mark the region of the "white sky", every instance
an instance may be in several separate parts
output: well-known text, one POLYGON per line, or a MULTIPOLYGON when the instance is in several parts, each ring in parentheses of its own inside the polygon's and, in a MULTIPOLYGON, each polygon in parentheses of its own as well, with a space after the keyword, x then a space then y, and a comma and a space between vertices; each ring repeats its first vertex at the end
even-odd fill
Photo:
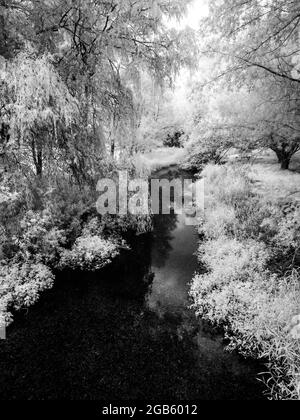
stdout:
POLYGON ((208 15, 208 0, 194 0, 193 4, 189 5, 189 10, 187 16, 179 22, 175 20, 169 21, 168 24, 170 27, 174 27, 178 29, 183 29, 187 26, 189 26, 193 29, 198 29, 199 27, 199 23, 200 19, 208 15))
MULTIPOLYGON (((195 30, 200 29, 200 20, 204 17, 208 16, 209 10, 208 6, 209 0, 195 0, 189 7, 187 15, 179 22, 175 19, 168 21, 167 24, 170 28, 183 29, 188 26, 195 30)), ((182 69, 176 80, 175 87, 174 96, 174 100, 178 105, 183 107, 187 106, 187 99, 186 95, 187 89, 187 83, 191 78, 191 74, 190 70, 186 69, 182 69)))
POLYGON ((181 23, 181 27, 189 26, 194 29, 198 29, 199 25, 200 19, 208 15, 208 1, 206 0, 194 0, 194 4, 193 4, 189 7, 189 11, 187 16, 181 23))

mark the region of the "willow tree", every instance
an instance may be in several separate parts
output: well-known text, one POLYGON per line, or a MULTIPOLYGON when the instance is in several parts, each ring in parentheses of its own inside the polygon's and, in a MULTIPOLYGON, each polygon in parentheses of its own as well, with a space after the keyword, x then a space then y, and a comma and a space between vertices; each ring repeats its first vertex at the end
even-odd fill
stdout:
POLYGON ((19 53, 14 59, 5 63, 5 68, 1 73, 1 99, 2 153, 6 155, 8 164, 14 161, 18 166, 28 170, 33 169, 38 177, 42 176, 45 163, 52 164, 48 160, 55 155, 58 155, 60 146, 59 132, 60 126, 70 127, 75 121, 78 110, 78 103, 70 93, 51 62, 51 58, 45 55, 38 57, 33 53, 19 53))
POLYGON ((103 157, 104 149, 109 149, 112 155, 124 145, 124 136, 130 142, 134 135, 129 135, 136 125, 133 121, 137 107, 135 91, 140 89, 140 72, 147 72, 162 82, 169 81, 182 65, 191 65, 193 41, 191 32, 181 33, 167 29, 164 23, 166 17, 181 17, 191 0, 156 0, 141 0, 137 1, 123 0, 102 1, 98 0, 25 0, 3 0, 0 5, 1 11, 5 16, 1 39, 6 39, 3 48, 8 53, 4 56, 9 59, 29 47, 35 51, 37 60, 46 54, 51 56, 51 64, 65 85, 61 92, 66 89, 79 105, 78 117, 71 131, 67 128, 60 131, 61 143, 65 144, 70 169, 79 176, 89 172, 92 177, 97 171, 97 161, 103 157))

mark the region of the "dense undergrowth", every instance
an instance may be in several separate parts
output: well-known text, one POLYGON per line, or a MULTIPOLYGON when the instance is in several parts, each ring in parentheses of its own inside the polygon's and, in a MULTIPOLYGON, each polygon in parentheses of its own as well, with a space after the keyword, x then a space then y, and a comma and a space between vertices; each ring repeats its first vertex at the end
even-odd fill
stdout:
POLYGON ((37 301, 42 291, 53 287, 56 272, 63 270, 71 270, 94 271, 99 270, 111 262, 120 252, 124 248, 128 248, 126 241, 130 236, 143 233, 151 230, 152 222, 150 217, 127 215, 123 217, 108 215, 102 216, 97 213, 95 204, 97 199, 95 188, 88 186, 81 187, 61 180, 55 187, 47 187, 44 182, 36 182, 34 186, 27 183, 23 190, 19 187, 15 188, 10 179, 3 180, 0 191, 0 294, 1 322, 7 325, 13 321, 13 312, 29 307, 37 301))
POLYGON ((300 282, 300 205, 287 190, 285 200, 278 200, 277 194, 265 195, 255 182, 251 167, 244 165, 235 166, 231 165, 219 166, 208 165, 203 174, 206 180, 206 212, 200 227, 200 232, 205 238, 199 249, 199 259, 206 269, 204 274, 195 275, 190 291, 198 317, 204 318, 225 330, 230 349, 236 349, 246 356, 258 358, 266 362, 267 370, 260 379, 264 381, 267 387, 269 397, 273 399, 298 399, 300 395, 300 282))

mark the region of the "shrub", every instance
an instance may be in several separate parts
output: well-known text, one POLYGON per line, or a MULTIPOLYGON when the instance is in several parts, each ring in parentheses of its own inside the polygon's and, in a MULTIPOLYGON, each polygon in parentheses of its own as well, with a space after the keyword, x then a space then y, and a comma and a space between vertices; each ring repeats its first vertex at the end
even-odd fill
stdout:
POLYGON ((12 311, 26 308, 34 304, 38 299, 41 292, 52 287, 54 280, 54 276, 48 267, 42 264, 20 263, 10 264, 0 265, 0 307, 4 309, 6 321, 8 323, 12 321, 12 311))
POLYGON ((223 236, 233 236, 237 228, 237 220, 235 212, 233 207, 223 204, 219 204, 221 205, 211 208, 206 211, 205 217, 205 221, 200 227, 200 233, 204 234, 208 238, 212 239, 216 239, 223 236))
MULTIPOLYGON (((6 319, 10 319, 11 310, 17 310, 35 303, 38 298, 38 294, 47 288, 51 287, 53 280, 52 270, 67 269, 77 269, 93 271, 101 269, 112 261, 119 253, 120 248, 126 247, 123 237, 128 232, 135 234, 147 232, 152 228, 152 217, 136 216, 108 216, 103 217, 97 214, 95 206, 97 195, 96 190, 86 184, 83 188, 72 184, 63 179, 56 179, 56 186, 52 188, 46 185, 46 181, 33 181, 26 185, 26 193, 18 194, 12 192, 14 187, 8 181, 0 189, 0 258, 2 262, 0 276, 1 297, 0 305, 10 309, 5 309, 6 319)), ((137 170, 131 162, 132 172, 137 170)), ((116 169, 111 167, 106 170, 116 169)))
POLYGON ((62 254, 60 264, 60 268, 78 269, 90 271, 95 271, 99 270, 111 262, 118 254, 118 244, 103 239, 98 236, 87 236, 78 238, 71 250, 65 250, 62 254))
POLYGON ((277 225, 277 231, 274 237, 273 242, 273 247, 279 252, 286 256, 290 255, 293 261, 299 260, 300 246, 300 208, 296 208, 284 217, 277 225))
POLYGON ((29 261, 33 260, 47 265, 54 268, 58 263, 60 254, 66 241, 65 232, 56 227, 52 216, 48 210, 37 212, 28 211, 21 222, 21 230, 18 238, 15 239, 15 243, 19 249, 19 257, 21 257, 23 261, 29 261))
POLYGON ((206 268, 206 272, 195 276, 192 282, 190 292, 197 315, 223 328, 229 343, 229 349, 237 349, 244 355, 263 359, 267 363, 268 373, 263 377, 270 396, 274 399, 298 399, 300 387, 300 325, 299 317, 300 299, 299 252, 300 246, 299 223, 299 206, 280 202, 260 195, 247 172, 249 167, 231 166, 227 165, 220 167, 209 165, 202 174, 206 177, 206 213, 199 229, 206 239, 199 247, 199 258, 206 268))
POLYGON ((243 202, 253 196, 251 185, 252 183, 251 179, 248 175, 248 167, 243 165, 225 165, 221 166, 213 165, 208 165, 201 174, 205 179, 205 186, 206 200, 207 198, 209 208, 213 207, 220 204, 223 204, 234 207, 242 201, 243 202))
POLYGON ((218 238, 220 239, 207 241, 200 245, 199 252, 200 257, 210 273, 217 273, 222 277, 223 281, 228 278, 229 282, 232 278, 240 280, 250 278, 254 278, 265 270, 267 265, 268 259, 270 255, 265 244, 250 240, 246 242, 241 242, 235 239, 228 239, 225 237, 218 238))
POLYGON ((198 315, 207 319, 219 325, 228 326, 231 314, 243 313, 248 303, 252 303, 249 292, 252 285, 263 281, 267 281, 269 273, 266 269, 267 262, 269 256, 266 247, 262 244, 252 241, 246 243, 242 243, 231 239, 221 238, 218 240, 208 241, 200 246, 199 255, 202 263, 204 263, 207 269, 206 273, 195 277, 191 286, 191 295, 194 301, 194 307, 198 315))

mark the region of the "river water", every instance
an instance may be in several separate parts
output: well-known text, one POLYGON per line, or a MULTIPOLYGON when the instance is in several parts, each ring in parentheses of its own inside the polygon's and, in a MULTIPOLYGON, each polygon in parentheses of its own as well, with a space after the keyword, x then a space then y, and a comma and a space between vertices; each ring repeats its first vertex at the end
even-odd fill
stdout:
MULTIPOLYGON (((198 238, 195 228, 186 225, 183 216, 155 216, 153 234, 138 237, 132 244, 132 251, 126 251, 109 267, 96 274, 78 273, 66 273, 58 277, 54 288, 44 294, 39 302, 25 315, 19 315, 8 332, 8 340, 0 342, 0 399, 59 399, 120 400, 141 399, 149 401, 166 400, 233 400, 262 399, 262 389, 257 380, 257 375, 261 368, 257 364, 225 351, 225 345, 221 337, 194 317, 188 296, 189 284, 197 267, 196 253, 198 245, 198 238)), ((157 172, 156 177, 179 176, 179 172, 175 169, 157 172)))

